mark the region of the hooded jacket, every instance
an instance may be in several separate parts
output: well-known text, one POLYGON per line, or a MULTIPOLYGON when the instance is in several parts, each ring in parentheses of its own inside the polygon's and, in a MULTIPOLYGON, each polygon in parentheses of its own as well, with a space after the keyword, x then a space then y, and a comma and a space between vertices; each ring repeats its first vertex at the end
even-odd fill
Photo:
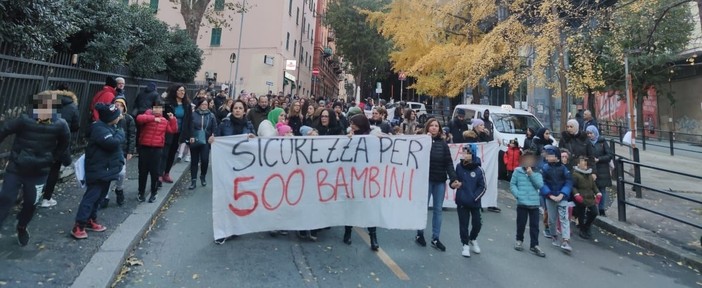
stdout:
POLYGON ((448 144, 442 138, 440 134, 436 137, 433 137, 430 155, 429 170, 429 181, 436 182, 445 182, 448 175, 449 183, 451 183, 457 179, 456 173, 448 144))
POLYGON ((203 110, 196 109, 192 114, 191 121, 185 124, 183 131, 185 139, 193 138, 195 134, 195 130, 205 130, 205 139, 207 139, 214 134, 217 129, 217 125, 215 117, 213 113, 209 110, 203 110))
POLYGON ((92 121, 99 121, 99 116, 98 112, 95 108, 95 104, 100 103, 113 103, 116 95, 116 88, 106 85, 102 89, 96 93, 92 100, 90 105, 90 109, 92 116, 92 121))
POLYGON ((146 112, 148 110, 152 108, 155 101, 160 97, 156 90, 156 86, 150 84, 145 87, 143 91, 138 94, 135 100, 135 104, 132 110, 132 115, 135 117, 146 112))
POLYGON ((567 201, 570 197, 573 185, 573 182, 571 174, 565 165, 564 165, 560 161, 553 163, 548 163, 542 166, 541 172, 543 176, 544 184, 541 188, 541 195, 545 197, 551 196, 557 196, 563 194, 564 196, 562 201, 567 201))
POLYGON ((238 118, 234 117, 231 113, 225 117, 217 127, 215 134, 215 136, 226 136, 246 134, 255 134, 255 132, 252 123, 244 118, 246 117, 238 118))
POLYGON ((473 156, 471 163, 463 164, 463 161, 456 166, 456 170, 457 180, 463 184, 456 190, 455 202, 457 206, 466 206, 472 208, 482 208, 481 199, 486 191, 486 185, 485 174, 481 167, 481 161, 479 157, 473 156))
POLYGON ((92 124, 88 133, 88 143, 85 154, 85 177, 86 183, 94 183, 99 181, 106 182, 117 180, 123 168, 125 161, 121 147, 125 141, 125 135, 123 130, 114 125, 110 125, 101 121, 97 121, 92 124))
POLYGON ((80 127, 80 122, 78 108, 77 104, 78 102, 77 96, 71 91, 66 91, 58 90, 56 91, 48 91, 48 93, 54 93, 60 97, 61 104, 60 115, 67 123, 69 127, 70 132, 77 132, 80 127))
POLYGON ((265 109, 258 105, 257 104, 254 108, 249 110, 247 116, 246 114, 246 119, 251 122, 253 126, 255 131, 258 131, 259 127, 261 123, 262 122, 268 118, 268 114, 271 110, 270 106, 266 107, 265 109))
POLYGON ((119 121, 117 125, 125 132, 125 141, 122 147, 124 154, 137 154, 136 147, 136 123, 133 117, 125 112, 127 112, 125 109, 124 118, 119 121))
POLYGON ((592 206, 596 204, 595 198, 599 191, 596 184, 592 179, 591 175, 592 173, 592 169, 583 170, 576 166, 573 169, 572 177, 573 179, 573 187, 572 194, 575 195, 579 194, 583 197, 583 201, 582 205, 588 206, 592 206))
POLYGON ((503 162, 505 163, 507 171, 514 171, 518 166, 519 168, 520 161, 521 151, 519 147, 509 147, 507 151, 504 153, 503 158, 503 162))
POLYGON ((449 128, 449 133, 451 134, 453 141, 453 143, 466 143, 466 139, 464 139, 463 134, 464 131, 468 130, 468 126, 466 121, 465 120, 461 120, 457 118, 455 118, 450 121, 448 126, 449 128))
POLYGON ((535 169, 532 169, 532 173, 529 177, 524 167, 517 167, 513 173, 510 182, 510 191, 516 199, 519 206, 536 207, 540 207, 540 198, 541 200, 540 190, 544 184, 543 175, 535 169))
POLYGON ((14 141, 10 150, 9 161, 6 171, 15 173, 21 175, 29 175, 34 176, 47 175, 52 164, 61 160, 69 145, 70 138, 70 134, 68 126, 65 121, 56 115, 53 116, 51 120, 40 123, 37 119, 22 113, 18 118, 5 121, 0 130, 0 142, 10 135, 15 134, 14 141))
POLYGON ((143 114, 137 116, 136 122, 140 127, 139 144, 143 146, 158 148, 163 148, 165 144, 166 133, 170 134, 174 134, 178 132, 177 120, 174 117, 167 119, 160 115, 155 115, 150 108, 143 114), (161 119, 160 122, 156 122, 156 118, 161 119))

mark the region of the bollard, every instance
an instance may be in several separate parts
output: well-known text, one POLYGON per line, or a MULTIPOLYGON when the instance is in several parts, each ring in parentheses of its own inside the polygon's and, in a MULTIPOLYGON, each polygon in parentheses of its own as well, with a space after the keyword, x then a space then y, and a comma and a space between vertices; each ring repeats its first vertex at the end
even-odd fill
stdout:
POLYGON ((618 126, 619 140, 621 142, 623 142, 624 133, 623 132, 623 127, 620 123, 618 126))
POLYGON ((669 131, 669 140, 670 152, 671 156, 674 156, 674 145, 673 147, 674 139, 674 135, 672 131, 669 131))
POLYGON ((625 189, 623 181, 624 181, 624 164, 621 159, 617 159, 616 164, 617 176, 618 174, 617 181, 617 198, 618 216, 618 220, 622 222, 626 222, 626 210, 625 193, 625 189))
MULTIPOLYGON (((637 163, 634 164, 634 183, 641 185, 641 174, 640 172, 641 168, 639 164, 640 164, 640 160, 639 149, 637 148, 633 148, 633 161, 637 163)), ((640 186, 633 185, 633 189, 636 193, 636 198, 642 198, 642 190, 640 186)))
POLYGON ((645 152, 646 150, 646 136, 645 132, 646 133, 645 129, 642 129, 642 134, 641 132, 642 138, 642 147, 645 152))

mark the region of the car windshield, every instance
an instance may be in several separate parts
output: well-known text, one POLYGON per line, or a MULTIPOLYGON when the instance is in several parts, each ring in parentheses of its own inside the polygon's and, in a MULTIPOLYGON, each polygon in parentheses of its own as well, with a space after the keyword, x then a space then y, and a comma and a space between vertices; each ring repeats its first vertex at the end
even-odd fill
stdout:
POLYGON ((502 133, 519 134, 526 134, 526 130, 530 127, 535 130, 543 127, 541 123, 532 115, 505 114, 497 113, 492 113, 491 116, 493 121, 494 129, 495 129, 502 133))

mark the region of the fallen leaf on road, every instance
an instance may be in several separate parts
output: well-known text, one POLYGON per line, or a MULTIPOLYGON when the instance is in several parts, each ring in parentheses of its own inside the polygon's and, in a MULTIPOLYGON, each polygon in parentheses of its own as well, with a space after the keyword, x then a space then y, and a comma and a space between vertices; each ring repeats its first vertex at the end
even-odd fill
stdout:
POLYGON ((683 262, 680 261, 675 263, 678 264, 676 265, 683 266, 683 262))
POLYGON ((375 276, 376 274, 373 272, 370 273, 371 276, 375 276))
POLYGON ((144 265, 143 261, 142 261, 135 257, 129 257, 126 261, 127 265, 130 266, 142 266, 144 265))
POLYGON ((380 279, 376 277, 375 280, 376 282, 380 282, 380 279))
POLYGON ((655 256, 655 253, 651 252, 652 251, 647 251, 646 254, 648 256, 655 256))
POLYGON ((193 274, 192 279, 194 280, 199 278, 199 275, 197 274, 193 274))
POLYGON ((7 282, 5 281, 0 281, 0 285, 7 285, 7 282))
POLYGON ((642 252, 638 252, 635 254, 642 256, 643 256, 643 253, 642 252))
POLYGON ((702 286, 702 282, 696 282, 696 284, 702 286))
POLYGON ((38 249, 41 250, 45 249, 45 245, 43 244, 39 246, 38 249))

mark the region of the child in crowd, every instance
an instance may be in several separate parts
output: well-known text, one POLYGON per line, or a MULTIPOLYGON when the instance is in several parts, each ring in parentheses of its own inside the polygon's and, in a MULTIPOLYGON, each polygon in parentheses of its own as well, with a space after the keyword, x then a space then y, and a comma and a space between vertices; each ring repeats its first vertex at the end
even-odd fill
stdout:
POLYGON ((318 132, 313 128, 309 126, 301 126, 300 131, 301 135, 304 136, 318 136, 318 132))
POLYGON ((591 226, 598 214, 598 210, 597 206, 602 199, 602 195, 599 191, 595 182, 592 178, 592 170, 588 166, 588 162, 586 157, 580 157, 577 166, 573 168, 573 192, 575 204, 574 213, 578 220, 579 236, 585 239, 591 239, 591 226))
POLYGON ((542 173, 544 180, 544 184, 541 189, 541 194, 546 198, 545 201, 548 213, 548 218, 550 233, 552 237, 552 245, 561 247, 564 252, 572 251, 570 244, 570 222, 568 218, 568 200, 570 196, 573 184, 571 174, 566 167, 558 158, 559 153, 559 149, 552 145, 547 145, 544 149, 546 156, 546 163, 542 168, 542 173), (557 230, 560 225, 560 234, 561 238, 559 244, 559 234, 557 230), (561 221, 559 226, 558 221, 561 221))
POLYGON ((456 165, 456 171, 458 183, 455 199, 459 220, 459 234, 463 245, 462 256, 469 257, 471 251, 479 255, 481 251, 477 241, 477 238, 482 226, 481 211, 481 199, 485 193, 486 187, 485 173, 481 167, 481 159, 476 155, 477 150, 475 144, 465 144, 463 147, 463 158, 460 163, 456 165), (469 222, 472 228, 468 234, 469 222))
POLYGON ((507 179, 511 179, 514 170, 520 166, 520 160, 521 150, 517 139, 512 139, 514 140, 510 140, 507 151, 505 152, 503 157, 503 161, 506 167, 507 175, 507 179))
POLYGON ((528 218, 529 222, 530 244, 530 251, 534 254, 540 257, 546 257, 545 253, 540 249, 538 241, 539 231, 539 210, 541 197, 539 191, 543 185, 543 177, 539 170, 535 168, 536 158, 532 151, 527 150, 521 157, 520 166, 515 169, 510 181, 510 189, 517 201, 517 226, 516 243, 514 249, 521 252, 523 249, 524 233, 528 218))
MULTIPOLYGON (((122 146, 123 154, 124 158, 128 161, 131 160, 133 155, 137 153, 136 148, 136 124, 134 119, 131 115, 127 113, 127 104, 125 98, 121 97, 117 97, 114 102, 115 106, 121 111, 122 119, 116 124, 125 132, 125 141, 122 146)), ((110 188, 115 190, 116 197, 117 206, 122 206, 124 203, 124 193, 123 189, 126 178, 126 161, 119 175, 119 178, 115 181, 113 187, 110 188)), ((101 208, 106 208, 109 203, 109 193, 103 200, 101 204, 101 208)))
POLYGON ((280 122, 276 124, 276 128, 278 136, 294 136, 293 131, 291 127, 285 123, 280 122))
POLYGON ((172 113, 168 113, 169 120, 163 117, 163 107, 161 99, 154 102, 153 108, 138 116, 136 120, 140 127, 139 144, 139 171, 138 202, 145 202, 145 188, 148 175, 151 175, 151 194, 149 199, 149 203, 153 203, 157 193, 158 185, 159 169, 161 158, 165 144, 166 133, 171 134, 176 134, 178 130, 177 120, 172 113))

